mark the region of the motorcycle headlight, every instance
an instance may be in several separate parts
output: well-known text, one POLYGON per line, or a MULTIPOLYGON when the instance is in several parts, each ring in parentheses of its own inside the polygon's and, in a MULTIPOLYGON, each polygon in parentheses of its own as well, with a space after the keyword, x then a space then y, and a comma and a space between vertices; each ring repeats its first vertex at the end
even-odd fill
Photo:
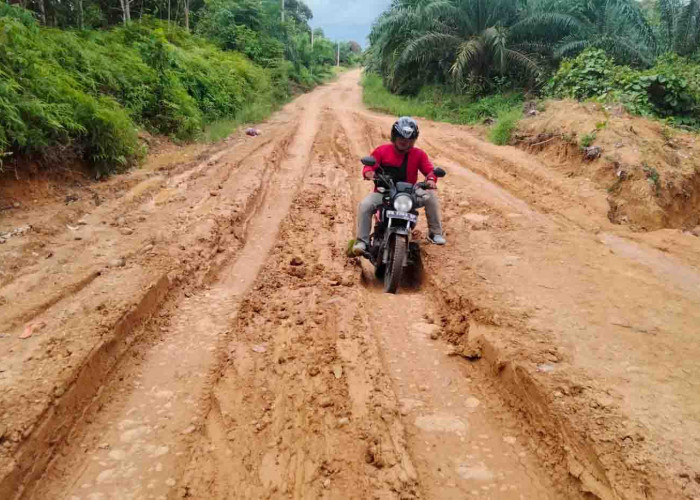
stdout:
POLYGON ((399 212, 405 212, 407 213, 411 211, 413 207, 413 201, 411 197, 407 195, 403 194, 397 196, 394 200, 394 209, 399 212))

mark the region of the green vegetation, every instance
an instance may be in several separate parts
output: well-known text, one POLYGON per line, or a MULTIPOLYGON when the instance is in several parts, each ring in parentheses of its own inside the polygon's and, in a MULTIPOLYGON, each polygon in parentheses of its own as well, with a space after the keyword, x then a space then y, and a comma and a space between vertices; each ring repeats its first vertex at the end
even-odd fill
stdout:
POLYGON ((669 54, 659 58, 654 66, 648 69, 640 70, 618 65, 601 50, 590 49, 583 52, 576 58, 564 61, 549 83, 549 91, 553 96, 621 102, 632 112, 639 115, 666 118, 677 125, 700 126, 700 65, 680 56, 669 54))
MULTIPOLYGON (((465 116, 478 105, 480 97, 490 101, 508 94, 564 97, 622 102, 631 113, 666 119, 675 125, 700 127, 700 0, 576 0, 395 0, 374 24, 370 36, 371 46, 364 57, 367 70, 381 78, 384 88, 405 98, 398 100, 386 95, 381 97, 375 80, 365 87, 370 105, 458 123, 470 123, 474 118, 465 116), (431 107, 424 94, 433 94, 439 88, 444 104, 431 107)), ((490 134, 495 142, 507 143, 509 125, 516 122, 515 113, 496 112, 499 124, 490 134)))
MULTIPOLYGON (((312 34, 308 22, 312 13, 302 1, 286 0, 284 13, 275 0, 210 0, 195 5, 186 0, 171 11, 164 11, 162 3, 141 2, 138 22, 133 21, 128 1, 121 2, 120 12, 103 3, 86 0, 38 0, 31 5, 36 12, 0 3, 0 164, 26 157, 48 160, 74 158, 94 167, 99 173, 110 173, 136 164, 147 152, 139 139, 139 130, 167 135, 178 141, 215 140, 226 136, 239 124, 262 119, 297 91, 307 90, 335 76, 336 46, 317 29, 312 34)), ((357 64, 361 50, 355 42, 340 44, 341 64, 357 64)))
POLYGON ((371 108, 396 115, 409 115, 458 124, 474 124, 481 123, 488 119, 494 119, 502 113, 516 109, 522 109, 523 95, 517 93, 499 94, 476 100, 468 96, 454 94, 444 87, 436 86, 424 86, 417 96, 401 96, 393 94, 384 87, 379 76, 368 72, 363 78, 362 82, 364 89, 363 97, 366 105, 371 108))
POLYGON ((505 145, 509 143, 511 139, 512 133, 516 130, 518 122, 522 116, 522 112, 520 108, 516 108, 514 109, 501 111, 497 116, 495 125, 492 128, 489 133, 489 140, 493 143, 499 145, 505 145))
POLYGON ((589 147, 593 144, 597 136, 595 132, 585 134, 582 136, 579 144, 581 149, 589 147))
POLYGON ((657 169, 645 163, 643 167, 646 177, 648 181, 654 188, 658 197, 661 188, 660 175, 657 169))
POLYGON ((380 76, 368 72, 363 78, 362 82, 364 89, 363 95, 364 103, 370 108, 396 115, 409 115, 458 124, 478 124, 491 121, 496 121, 489 136, 495 144, 507 144, 522 115, 523 95, 517 93, 497 94, 479 99, 453 93, 444 87, 434 86, 424 86, 417 96, 399 96, 388 91, 383 85, 380 76))

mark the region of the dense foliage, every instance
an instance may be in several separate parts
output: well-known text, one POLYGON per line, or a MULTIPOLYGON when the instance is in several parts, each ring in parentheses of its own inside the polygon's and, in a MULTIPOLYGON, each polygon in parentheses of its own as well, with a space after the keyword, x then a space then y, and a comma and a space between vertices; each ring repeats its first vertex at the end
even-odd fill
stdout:
POLYGON ((184 141, 199 138, 207 124, 262 118, 298 88, 306 90, 329 78, 340 54, 340 63, 354 64, 361 50, 356 43, 333 44, 319 29, 312 33, 308 23, 312 13, 302 1, 286 0, 283 15, 277 0, 216 0, 170 3, 142 1, 138 6, 138 22, 124 0, 118 17, 113 5, 87 0, 35 0, 23 4, 34 11, 0 3, 0 161, 27 156, 75 155, 104 173, 134 164, 145 153, 137 135, 140 128, 184 141))
POLYGON ((597 98, 622 101, 632 111, 640 114, 670 118, 678 124, 699 125, 700 0, 504 0, 394 0, 373 26, 366 61, 368 70, 381 76, 384 85, 396 94, 419 95, 422 88, 438 86, 449 88, 451 93, 466 96, 468 103, 481 96, 508 91, 521 91, 538 94, 548 90, 552 94, 582 99, 597 98))
POLYGON ((614 61, 601 50, 588 49, 572 60, 565 60, 549 84, 549 91, 556 96, 575 98, 581 100, 591 98, 621 102, 631 111, 637 114, 667 118, 679 125, 700 126, 700 65, 694 64, 682 57, 670 54, 658 59, 656 65, 648 69, 641 70, 615 65, 614 61))

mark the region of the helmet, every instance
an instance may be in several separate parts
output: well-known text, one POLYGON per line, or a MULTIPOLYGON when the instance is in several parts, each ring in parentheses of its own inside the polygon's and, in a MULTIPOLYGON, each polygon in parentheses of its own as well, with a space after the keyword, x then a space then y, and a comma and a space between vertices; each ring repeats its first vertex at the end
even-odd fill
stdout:
POLYGON ((417 139, 419 135, 419 130, 418 125, 414 119, 410 117, 405 116, 399 118, 392 127, 391 134, 391 141, 394 142, 399 137, 407 139, 417 139))

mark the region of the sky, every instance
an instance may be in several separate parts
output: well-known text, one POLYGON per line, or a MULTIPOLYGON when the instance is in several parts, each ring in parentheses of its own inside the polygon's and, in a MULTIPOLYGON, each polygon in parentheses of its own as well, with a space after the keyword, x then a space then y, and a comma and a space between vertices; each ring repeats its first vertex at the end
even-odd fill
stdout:
POLYGON ((368 43, 366 38, 370 31, 370 27, 379 14, 389 6, 391 0, 305 0, 306 4, 310 7, 313 13, 313 18, 310 23, 313 28, 322 28, 326 37, 333 40, 344 41, 355 40, 365 48, 368 43))

